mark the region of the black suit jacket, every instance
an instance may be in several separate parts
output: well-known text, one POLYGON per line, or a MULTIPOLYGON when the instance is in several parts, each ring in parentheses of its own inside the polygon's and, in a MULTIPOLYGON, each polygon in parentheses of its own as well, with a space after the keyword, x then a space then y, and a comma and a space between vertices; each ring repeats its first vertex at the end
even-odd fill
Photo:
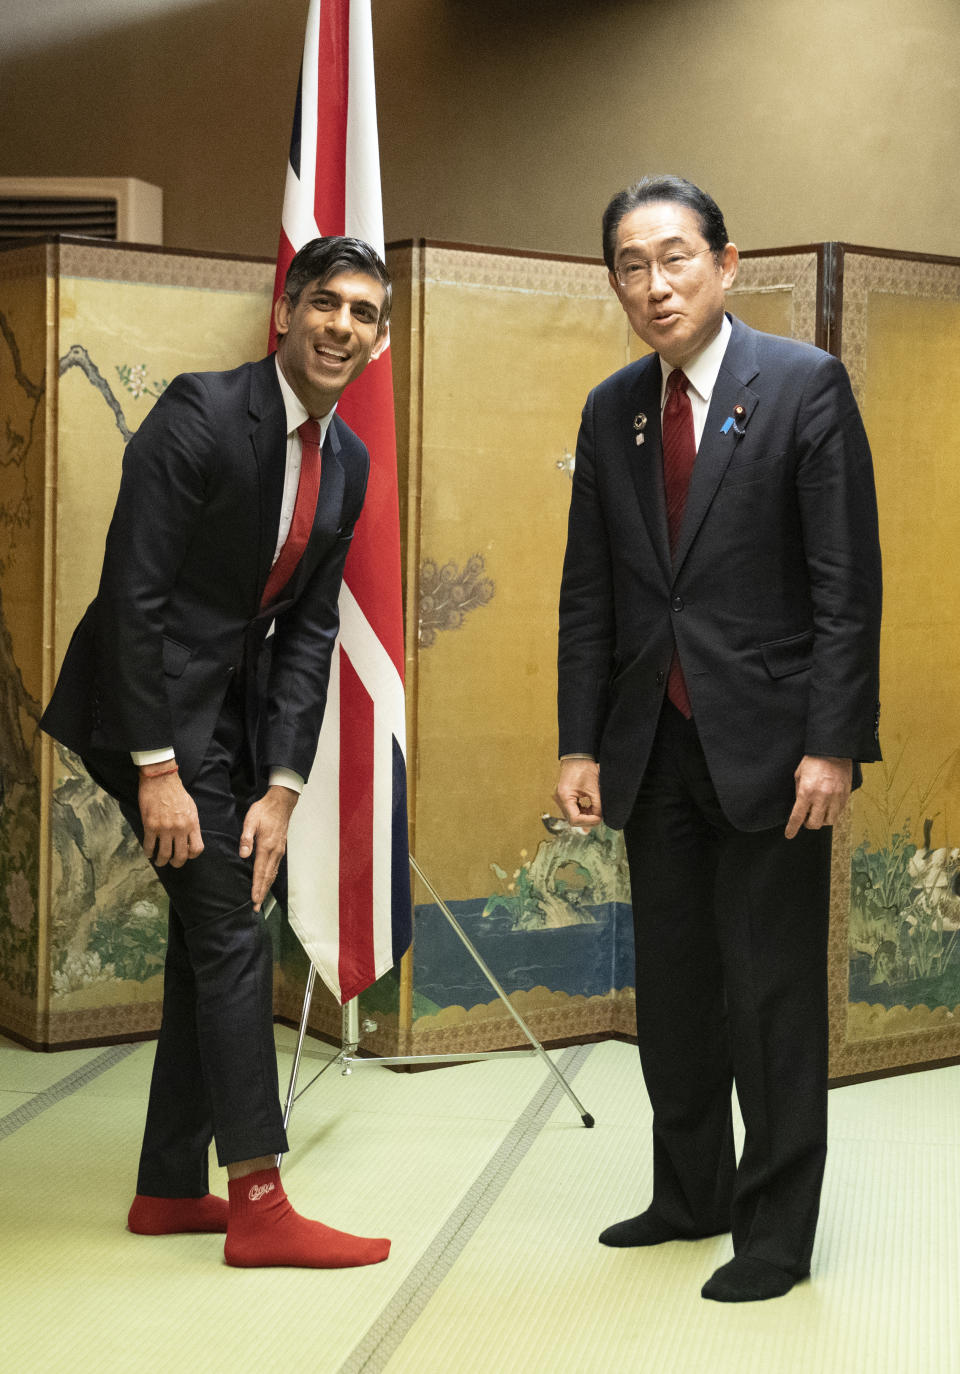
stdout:
POLYGON ((724 814, 738 829, 758 830, 783 824, 794 802, 794 770, 804 754, 878 759, 878 669, 881 580, 875 492, 869 446, 845 370, 837 359, 807 344, 759 333, 735 320, 706 419, 674 558, 669 550, 662 468, 660 417, 661 367, 653 354, 608 377, 587 399, 579 435, 560 603, 559 694, 560 753, 589 752, 599 758, 601 798, 607 823, 620 828, 629 816, 647 763, 676 642, 705 756, 724 814), (637 446, 634 417, 645 414, 644 444, 637 446), (741 434, 725 422, 742 406, 741 434))
POLYGON ((273 356, 228 372, 183 374, 173 381, 127 446, 117 503, 108 533, 99 589, 70 643, 55 691, 42 721, 43 728, 83 756, 90 748, 129 751, 174 745, 186 785, 203 757, 231 679, 241 672, 259 765, 289 767, 307 778, 312 764, 325 704, 330 660, 338 628, 338 600, 343 566, 364 496, 369 466, 366 448, 347 426, 334 415, 324 443, 317 509, 309 544, 282 597, 263 612, 259 605, 276 546, 285 467, 286 419, 273 356), (273 619, 276 629, 266 658, 263 642, 273 619))

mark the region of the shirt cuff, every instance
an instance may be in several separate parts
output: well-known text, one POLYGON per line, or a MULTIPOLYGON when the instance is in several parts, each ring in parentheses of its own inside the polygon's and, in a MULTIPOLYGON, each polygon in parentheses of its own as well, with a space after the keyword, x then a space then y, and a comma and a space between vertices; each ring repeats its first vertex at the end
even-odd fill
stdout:
POLYGON ((564 762, 570 760, 580 760, 596 762, 595 756, 588 753, 569 753, 560 756, 559 762, 564 762))
POLYGON ((168 747, 144 751, 131 751, 131 757, 135 766, 140 767, 175 759, 175 751, 172 745, 168 747))
POLYGON ((291 769, 280 767, 274 767, 269 770, 268 786, 283 786, 301 795, 305 784, 303 777, 291 769))

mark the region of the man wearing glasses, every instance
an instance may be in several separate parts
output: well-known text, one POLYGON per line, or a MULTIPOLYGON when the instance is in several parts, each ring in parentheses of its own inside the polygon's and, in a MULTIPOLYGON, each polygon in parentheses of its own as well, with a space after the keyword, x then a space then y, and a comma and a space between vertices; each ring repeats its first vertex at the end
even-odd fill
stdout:
POLYGON ((603 217, 603 245, 609 280, 636 334, 655 351, 608 378, 587 397, 579 436, 560 603, 559 678, 560 773, 556 797, 573 825, 624 828, 633 892, 638 1044, 653 1111, 653 1197, 646 1212, 606 1228, 599 1240, 610 1246, 645 1246, 732 1232, 734 1256, 705 1283, 702 1296, 726 1302, 778 1297, 809 1273, 826 1149, 827 1018, 826 961, 832 830, 860 777, 859 763, 879 759, 877 698, 881 578, 872 464, 867 440, 845 370, 837 359, 808 345, 750 330, 723 310, 739 259, 714 200, 689 182, 669 176, 644 179, 613 198, 603 217), (741 1158, 735 1157, 730 1103, 734 1082, 746 1131, 741 1158))

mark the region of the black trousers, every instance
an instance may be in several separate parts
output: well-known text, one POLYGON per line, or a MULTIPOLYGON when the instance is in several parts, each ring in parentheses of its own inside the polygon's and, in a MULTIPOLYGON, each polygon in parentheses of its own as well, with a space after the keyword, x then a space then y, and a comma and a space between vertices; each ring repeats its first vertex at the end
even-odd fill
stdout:
MULTIPOLYGON (((287 1150, 282 1120, 273 1029, 272 946, 262 913, 255 913, 250 899, 252 860, 238 857, 243 818, 253 789, 241 766, 246 756, 242 708, 237 694, 229 695, 203 763, 189 790, 198 808, 205 851, 177 870, 168 864, 155 870, 170 900, 162 1024, 157 1045, 137 1186, 139 1193, 165 1197, 201 1196, 208 1191, 207 1164, 209 1142, 214 1138, 220 1165, 287 1150)), ((116 798, 126 819, 142 841, 142 828, 137 797, 138 775, 128 755, 96 752, 84 760, 92 777, 116 798)))
POLYGON ((624 830, 631 877, 635 929, 637 1026, 642 1067, 653 1109, 653 1210, 679 1232, 693 1234, 731 1229, 735 1253, 761 1259, 799 1276, 809 1272, 826 1151, 828 1026, 826 976, 831 830, 805 831, 786 841, 782 828, 751 833, 735 830, 722 813, 694 725, 668 703, 664 708, 649 765, 633 812, 624 830), (736 1163, 731 1118, 731 1087, 735 1084, 746 1131, 740 1163, 736 1163))

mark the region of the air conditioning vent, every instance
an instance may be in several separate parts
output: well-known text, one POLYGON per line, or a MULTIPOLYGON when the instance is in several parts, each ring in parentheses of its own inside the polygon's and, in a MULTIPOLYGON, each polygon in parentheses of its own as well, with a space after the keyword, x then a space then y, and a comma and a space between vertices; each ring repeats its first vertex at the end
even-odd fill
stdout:
POLYGON ((0 178, 0 242, 63 233, 109 240, 153 244, 162 244, 162 192, 160 188, 134 178, 0 178))
POLYGON ((0 239, 34 237, 57 233, 84 235, 113 240, 117 239, 117 207, 115 199, 95 199, 25 198, 5 197, 0 200, 0 239))

